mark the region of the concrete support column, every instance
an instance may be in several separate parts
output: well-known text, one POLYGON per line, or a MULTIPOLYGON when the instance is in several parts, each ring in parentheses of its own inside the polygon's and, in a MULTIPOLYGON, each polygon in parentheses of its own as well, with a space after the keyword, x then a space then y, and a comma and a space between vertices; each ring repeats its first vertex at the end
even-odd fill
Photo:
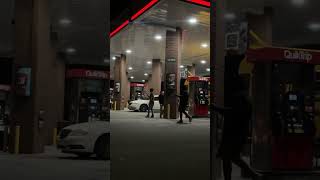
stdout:
POLYGON ((165 112, 164 117, 170 119, 176 119, 178 116, 178 99, 175 94, 180 94, 180 70, 182 42, 182 30, 178 27, 175 32, 173 31, 167 31, 166 35, 166 39, 165 70, 165 112), (169 115, 168 113, 168 108, 170 113, 169 115))
POLYGON ((130 78, 128 72, 126 72, 126 81, 127 79, 126 84, 127 86, 125 90, 126 90, 125 95, 125 106, 127 109, 129 98, 130 100, 130 89, 131 85, 130 87, 131 83, 130 78))
MULTIPOLYGON (((253 87, 252 97, 253 101, 253 109, 254 113, 253 118, 253 141, 252 158, 252 164, 256 169, 265 170, 271 170, 271 116, 271 77, 272 65, 270 64, 264 63, 262 64, 255 64, 253 72, 253 77, 252 81, 253 87)), ((273 13, 271 8, 265 8, 265 12, 264 15, 248 15, 249 26, 251 30, 255 32, 265 41, 270 44, 272 44, 272 17, 273 13)))
MULTIPOLYGON (((11 133, 14 139, 16 126, 20 126, 20 136, 19 153, 40 153, 44 151, 44 145, 53 143, 54 127, 56 129, 57 121, 63 119, 64 85, 64 66, 63 62, 57 60, 55 49, 51 46, 50 33, 50 19, 49 0, 15 0, 15 41, 16 57, 15 62, 18 66, 22 66, 31 68, 31 95, 26 97, 16 95, 15 102, 12 112, 11 133), (40 117, 43 119, 42 123, 39 122, 40 117), (40 115, 40 110, 44 113, 40 115)), ((13 152, 14 147, 12 143, 9 150, 13 152)))
POLYGON ((116 110, 124 110, 127 93, 128 85, 128 79, 126 69, 126 56, 122 54, 115 60, 114 71, 114 78, 115 86, 117 86, 117 84, 120 84, 120 92, 115 92, 116 110))
POLYGON ((217 0, 216 3, 216 7, 212 6, 211 9, 211 15, 210 19, 211 23, 211 28, 210 44, 212 44, 210 51, 210 75, 211 79, 210 86, 210 100, 211 104, 210 111, 211 111, 210 116, 211 121, 210 125, 211 141, 210 146, 211 156, 210 167, 212 168, 210 172, 213 180, 220 179, 221 175, 221 160, 216 157, 218 146, 217 127, 217 122, 215 119, 215 113, 213 113, 213 104, 216 104, 220 106, 224 106, 225 92, 225 73, 224 69, 225 65, 225 47, 224 45, 225 41, 224 36, 225 38, 225 24, 224 15, 226 4, 226 0, 217 0))
POLYGON ((195 76, 196 75, 195 66, 197 65, 193 64, 192 65, 188 65, 187 68, 188 72, 188 76, 195 76))
POLYGON ((161 76, 162 72, 161 61, 160 59, 153 59, 152 64, 152 70, 151 83, 150 88, 153 88, 154 89, 154 93, 155 95, 159 95, 160 94, 161 86, 161 76))
POLYGON ((149 88, 150 90, 150 86, 149 83, 150 85, 149 79, 145 81, 144 92, 142 93, 148 93, 149 88))

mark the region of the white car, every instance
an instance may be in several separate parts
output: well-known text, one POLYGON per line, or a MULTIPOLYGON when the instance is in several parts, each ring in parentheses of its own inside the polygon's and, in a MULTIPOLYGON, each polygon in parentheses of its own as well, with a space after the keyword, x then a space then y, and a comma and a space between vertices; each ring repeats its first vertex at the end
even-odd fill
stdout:
POLYGON ((63 128, 59 134, 58 141, 58 148, 64 153, 68 153, 75 154, 81 157, 88 157, 94 154, 100 159, 110 159, 110 121, 92 121, 89 122, 71 125, 63 128))
MULTIPOLYGON (((137 99, 139 100, 131 101, 129 104, 128 109, 131 110, 135 111, 146 112, 148 109, 149 100, 137 99)), ((154 97, 155 100, 154 105, 154 111, 160 111, 160 108, 159 97, 160 96, 156 95, 154 97)))

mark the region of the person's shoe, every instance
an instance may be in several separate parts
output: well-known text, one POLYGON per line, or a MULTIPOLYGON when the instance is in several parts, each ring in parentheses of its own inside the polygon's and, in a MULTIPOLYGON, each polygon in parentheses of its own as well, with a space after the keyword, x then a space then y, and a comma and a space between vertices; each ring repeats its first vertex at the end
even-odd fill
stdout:
POLYGON ((147 116, 144 117, 149 118, 148 114, 147 116))
POLYGON ((184 122, 181 120, 180 120, 176 123, 181 124, 184 122))
POLYGON ((255 173, 255 178, 253 179, 258 180, 263 180, 264 178, 263 174, 256 172, 255 173))
POLYGON ((151 117, 152 118, 154 118, 153 114, 151 117))
POLYGON ((189 121, 191 124, 192 120, 192 117, 189 117, 189 121))

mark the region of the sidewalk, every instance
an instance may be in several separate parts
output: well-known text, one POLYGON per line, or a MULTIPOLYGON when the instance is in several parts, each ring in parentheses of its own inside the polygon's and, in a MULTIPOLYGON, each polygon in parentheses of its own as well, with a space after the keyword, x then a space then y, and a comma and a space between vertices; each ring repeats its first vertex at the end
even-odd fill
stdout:
POLYGON ((45 146, 45 149, 43 153, 33 154, 13 154, 6 152, 1 151, 0 154, 0 156, 9 156, 23 159, 28 158, 45 159, 51 159, 62 158, 73 157, 77 157, 76 155, 68 154, 61 153, 55 146, 45 146))

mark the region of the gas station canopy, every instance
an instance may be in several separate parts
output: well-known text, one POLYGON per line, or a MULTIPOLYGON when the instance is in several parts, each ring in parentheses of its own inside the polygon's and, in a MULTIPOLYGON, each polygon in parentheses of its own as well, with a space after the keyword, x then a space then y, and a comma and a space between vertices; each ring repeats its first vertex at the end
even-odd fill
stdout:
MULTIPOLYGON (((179 26, 183 31, 181 66, 196 64, 196 72, 209 73, 205 71, 209 67, 210 61, 210 2, 201 0, 200 1, 192 0, 185 1, 177 0, 165 0, 157 1, 153 0, 142 9, 135 14, 112 32, 111 33, 111 59, 121 54, 126 54, 127 58, 127 63, 129 76, 133 76, 135 80, 140 81, 146 78, 144 74, 151 73, 151 65, 152 59, 160 59, 162 62, 165 58, 166 34, 167 31, 175 31, 179 26)), ((111 60, 111 67, 115 63, 111 60)), ((111 68, 111 78, 113 73, 111 68)), ((204 74, 196 74, 200 76, 204 74)))

